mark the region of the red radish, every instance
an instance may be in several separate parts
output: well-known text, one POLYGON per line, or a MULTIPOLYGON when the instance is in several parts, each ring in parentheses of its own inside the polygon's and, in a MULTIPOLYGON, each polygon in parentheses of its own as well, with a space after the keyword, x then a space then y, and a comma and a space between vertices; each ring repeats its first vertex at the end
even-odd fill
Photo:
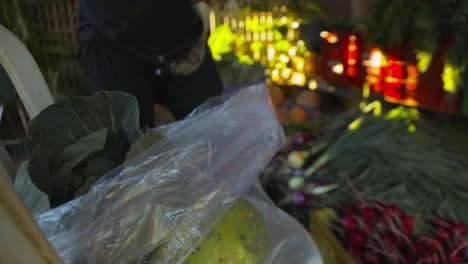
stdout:
POLYGON ((388 245, 395 246, 395 239, 392 235, 388 234, 385 234, 381 236, 381 240, 387 244, 388 245))
POLYGON ((344 217, 339 221, 344 229, 346 237, 343 242, 349 249, 350 254, 359 262, 366 263, 428 263, 435 264, 439 263, 456 264, 461 263, 468 255, 468 242, 464 241, 464 235, 468 235, 468 226, 446 218, 435 218, 428 221, 432 226, 427 235, 415 237, 414 230, 417 223, 415 217, 407 214, 397 206, 393 204, 386 205, 378 202, 372 203, 363 203, 359 205, 342 207, 344 217), (373 251, 374 247, 379 252, 373 251))
POLYGON ((364 263, 373 264, 378 264, 379 262, 379 257, 377 253, 370 251, 368 251, 364 253, 363 260, 364 263))
POLYGON ((431 223, 437 227, 450 227, 453 223, 453 221, 449 219, 441 218, 435 218, 431 220, 431 223))
POLYGON ((422 244, 417 244, 415 245, 414 246, 414 253, 416 256, 420 256, 424 254, 427 250, 426 246, 422 244))
POLYGON ((364 226, 362 228, 363 231, 368 234, 373 233, 375 229, 375 226, 373 222, 369 221, 365 221, 364 224, 364 226))
POLYGON ((410 237, 413 235, 413 231, 412 228, 405 228, 407 227, 403 228, 402 232, 405 236, 410 237))
POLYGON ((429 256, 425 256, 425 257, 419 259, 417 263, 424 264, 436 264, 440 263, 439 260, 440 260, 437 254, 435 253, 429 256))
POLYGON ((346 206, 344 209, 344 214, 348 216, 354 214, 354 210, 355 211, 353 207, 351 206, 346 206))
POLYGON ((458 239, 452 246, 449 251, 451 254, 452 255, 463 255, 463 251, 465 248, 465 252, 468 248, 468 242, 466 242, 462 239, 458 239))
POLYGON ((397 213, 401 211, 395 204, 389 204, 391 205, 387 205, 386 210, 386 211, 394 213, 397 213))
POLYGON ((438 253, 435 253, 431 255, 433 260, 433 263, 440 263, 441 258, 439 257, 438 253))
POLYGON ((443 229, 439 230, 436 234, 436 237, 445 242, 446 241, 450 240, 451 236, 449 231, 446 230, 448 229, 443 229))
POLYGON ((385 234, 381 236, 382 241, 389 242, 393 242, 393 236, 389 234, 385 234))
POLYGON ((349 239, 351 246, 356 247, 363 247, 366 242, 366 240, 365 235, 359 232, 355 231, 351 232, 348 239, 349 239))
POLYGON ((404 261, 405 259, 404 263, 406 264, 410 264, 417 263, 416 261, 416 257, 412 255, 408 255, 404 257, 404 261))
POLYGON ((403 249, 407 249, 410 244, 411 246, 411 241, 408 237, 408 236, 400 234, 401 233, 396 233, 395 236, 395 244, 398 248, 403 249))
POLYGON ((458 236, 462 236, 466 234, 468 230, 468 227, 463 224, 454 224, 453 226, 452 224, 451 230, 453 231, 454 235, 458 236))
POLYGON ((411 229, 415 226, 416 222, 415 218, 411 216, 405 216, 403 219, 402 223, 405 228, 411 229))
POLYGON ((460 255, 454 255, 450 257, 450 259, 452 264, 459 264, 461 263, 461 259, 460 255))
POLYGON ((351 216, 346 216, 340 221, 343 226, 349 231, 354 230, 356 230, 358 226, 358 223, 355 217, 351 216))
POLYGON ((361 213, 364 218, 368 220, 371 220, 375 218, 376 217, 376 213, 375 210, 369 207, 362 207, 361 209, 361 213))
POLYGON ((433 251, 439 251, 442 247, 442 243, 436 239, 431 237, 427 237, 423 239, 430 250, 431 249, 433 251))
POLYGON ((433 262, 431 257, 423 257, 425 258, 421 258, 416 262, 419 264, 434 264, 434 262, 433 262))
POLYGON ((381 228, 385 230, 391 229, 392 227, 391 221, 392 221, 390 217, 386 217, 381 219, 380 224, 381 228))
POLYGON ((358 260, 362 259, 363 255, 363 250, 360 248, 350 248, 348 251, 353 258, 357 260, 358 260))

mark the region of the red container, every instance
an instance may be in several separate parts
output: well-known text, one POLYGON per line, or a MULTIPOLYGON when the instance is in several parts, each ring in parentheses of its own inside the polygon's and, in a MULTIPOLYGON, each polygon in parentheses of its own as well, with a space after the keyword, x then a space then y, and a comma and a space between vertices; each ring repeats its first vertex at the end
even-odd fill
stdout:
POLYGON ((385 68, 383 67, 384 55, 381 50, 377 49, 370 49, 362 55, 363 64, 366 66, 366 73, 365 80, 369 85, 370 89, 370 93, 382 93, 383 91, 384 82, 385 68))
POLYGON ((415 59, 412 47, 405 45, 395 47, 385 50, 386 62, 383 71, 384 71, 383 78, 382 93, 384 96, 385 100, 409 106, 415 106, 419 105, 416 98, 417 94, 417 88, 419 73, 415 64, 413 61, 415 59))
POLYGON ((440 112, 455 113, 461 110, 462 95, 461 91, 454 94, 450 94, 444 90, 444 84, 442 79, 442 75, 444 70, 444 57, 450 45, 450 41, 446 40, 441 42, 441 44, 433 57, 430 65, 426 72, 420 74, 417 90, 417 99, 420 103, 420 107, 426 109, 440 112))
POLYGON ((460 111, 461 105, 461 92, 451 94, 445 91, 442 76, 444 68, 444 56, 450 44, 450 41, 443 41, 437 51, 434 55, 428 68, 425 72, 420 72, 417 67, 417 55, 412 45, 406 44, 384 50, 385 61, 380 69, 373 63, 374 67, 367 62, 367 75, 366 79, 370 84, 373 92, 378 92, 383 94, 386 101, 408 106, 416 106, 422 109, 439 112, 456 113, 460 111))
POLYGON ((320 35, 322 38, 322 62, 323 78, 329 83, 334 85, 362 87, 365 69, 361 63, 362 39, 359 34, 351 32, 329 32, 323 31, 320 35))

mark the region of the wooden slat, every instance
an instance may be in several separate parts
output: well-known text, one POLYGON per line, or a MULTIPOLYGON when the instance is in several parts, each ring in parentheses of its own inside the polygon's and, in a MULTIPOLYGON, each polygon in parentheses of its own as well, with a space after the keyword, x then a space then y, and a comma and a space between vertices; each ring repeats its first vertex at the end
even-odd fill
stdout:
POLYGON ((9 178, 4 174, 0 172, 0 263, 4 263, 27 264, 31 263, 40 264, 57 264, 62 263, 58 256, 18 197, 9 178))

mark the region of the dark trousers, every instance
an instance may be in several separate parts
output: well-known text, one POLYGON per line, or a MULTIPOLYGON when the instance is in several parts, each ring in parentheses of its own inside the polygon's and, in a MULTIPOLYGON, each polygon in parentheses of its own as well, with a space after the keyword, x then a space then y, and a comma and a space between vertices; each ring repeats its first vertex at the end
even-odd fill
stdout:
POLYGON ((127 49, 105 38, 93 30, 86 29, 87 32, 80 32, 80 62, 81 72, 90 93, 104 90, 111 91, 121 91, 129 93, 135 96, 139 104, 140 110, 140 123, 142 127, 153 125, 153 105, 157 103, 166 106, 177 119, 182 119, 194 109, 210 97, 217 96, 222 93, 222 84, 216 66, 209 52, 205 53, 204 63, 192 74, 187 76, 164 75, 160 76, 155 75, 156 66, 137 56, 127 49))

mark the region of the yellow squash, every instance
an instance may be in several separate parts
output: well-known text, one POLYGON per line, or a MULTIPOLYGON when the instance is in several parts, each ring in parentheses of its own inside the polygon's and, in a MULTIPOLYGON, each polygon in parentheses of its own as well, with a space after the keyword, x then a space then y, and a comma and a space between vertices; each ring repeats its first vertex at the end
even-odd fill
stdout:
POLYGON ((239 198, 217 223, 210 234, 201 241, 197 247, 187 258, 183 264, 256 264, 261 262, 261 260, 265 255, 268 249, 268 236, 263 217, 259 211, 246 199, 239 198))

